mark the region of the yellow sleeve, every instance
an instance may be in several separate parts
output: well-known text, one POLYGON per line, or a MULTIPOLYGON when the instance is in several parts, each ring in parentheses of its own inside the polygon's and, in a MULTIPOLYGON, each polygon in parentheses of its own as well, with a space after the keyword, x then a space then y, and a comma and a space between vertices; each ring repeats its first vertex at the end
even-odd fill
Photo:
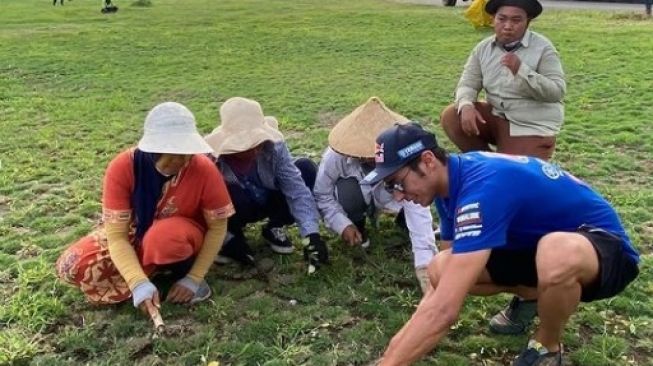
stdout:
POLYGON ((204 215, 208 228, 204 238, 203 244, 196 258, 194 263, 187 276, 197 283, 200 283, 204 278, 214 260, 215 257, 221 248, 227 231, 227 218, 211 218, 205 211, 204 215))
POLYGON ((111 259, 118 270, 127 283, 130 289, 133 290, 135 286, 144 281, 148 280, 138 259, 136 252, 133 247, 129 242, 128 237, 129 223, 128 220, 124 222, 104 223, 107 238, 108 248, 111 259))

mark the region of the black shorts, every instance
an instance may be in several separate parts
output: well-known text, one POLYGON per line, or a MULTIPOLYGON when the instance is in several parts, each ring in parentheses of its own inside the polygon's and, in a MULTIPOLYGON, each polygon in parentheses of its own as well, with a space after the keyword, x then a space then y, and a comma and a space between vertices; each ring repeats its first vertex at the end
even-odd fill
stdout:
MULTIPOLYGON (((596 281, 582 289, 581 301, 586 302, 612 297, 624 290, 626 286, 636 278, 639 273, 638 264, 624 251, 622 239, 606 231, 587 226, 582 226, 576 231, 588 239, 593 246, 597 254, 599 262, 599 274, 596 281)), ((515 250, 493 249, 486 265, 487 270, 493 282, 501 286, 515 286, 520 285, 530 287, 537 287, 538 280, 535 261, 536 248, 521 250, 515 250)))

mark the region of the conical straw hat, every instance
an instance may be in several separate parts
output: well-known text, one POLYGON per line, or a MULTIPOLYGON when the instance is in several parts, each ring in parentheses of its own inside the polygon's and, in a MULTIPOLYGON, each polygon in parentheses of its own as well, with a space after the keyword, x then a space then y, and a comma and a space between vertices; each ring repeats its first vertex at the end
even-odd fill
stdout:
POLYGON ((374 158, 375 154, 375 141, 378 135, 385 130, 391 127, 396 123, 405 123, 409 121, 407 118, 387 108, 383 102, 377 97, 371 97, 367 102, 357 108, 351 113, 343 118, 334 126, 329 135, 328 140, 330 147, 338 153, 359 158, 374 158))

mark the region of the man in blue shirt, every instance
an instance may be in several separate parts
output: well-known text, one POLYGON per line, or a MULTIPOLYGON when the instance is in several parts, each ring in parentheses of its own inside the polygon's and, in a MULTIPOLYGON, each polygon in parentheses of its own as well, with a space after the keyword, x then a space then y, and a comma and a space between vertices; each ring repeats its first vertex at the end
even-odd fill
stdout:
POLYGON ((632 245, 615 211, 607 201, 585 183, 557 166, 536 158, 484 152, 450 155, 438 146, 434 135, 424 130, 417 124, 397 125, 377 137, 376 168, 363 180, 370 185, 382 180, 395 199, 404 199, 428 206, 433 200, 439 212, 442 242, 449 242, 451 248, 440 252, 428 265, 432 289, 424 297, 413 316, 393 338, 381 361, 381 365, 404 365, 413 362, 433 348, 455 322, 467 294, 488 295, 507 292, 525 298, 536 299, 540 325, 525 349, 513 365, 562 365, 561 337, 565 324, 580 303, 616 296, 638 275, 639 255, 632 245))

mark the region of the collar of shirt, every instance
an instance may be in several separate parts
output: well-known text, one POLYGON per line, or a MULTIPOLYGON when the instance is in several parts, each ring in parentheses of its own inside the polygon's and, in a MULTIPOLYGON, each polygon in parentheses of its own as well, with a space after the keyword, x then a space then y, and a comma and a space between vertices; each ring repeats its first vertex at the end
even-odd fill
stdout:
MULTIPOLYGON (((526 49, 529 45, 529 41, 531 33, 530 30, 527 29, 524 34, 524 35, 521 40, 515 42, 517 43, 514 44, 518 44, 522 45, 519 47, 526 47, 526 49)), ((492 46, 500 46, 502 49, 506 45, 502 45, 497 42, 496 37, 492 43, 492 46)))

